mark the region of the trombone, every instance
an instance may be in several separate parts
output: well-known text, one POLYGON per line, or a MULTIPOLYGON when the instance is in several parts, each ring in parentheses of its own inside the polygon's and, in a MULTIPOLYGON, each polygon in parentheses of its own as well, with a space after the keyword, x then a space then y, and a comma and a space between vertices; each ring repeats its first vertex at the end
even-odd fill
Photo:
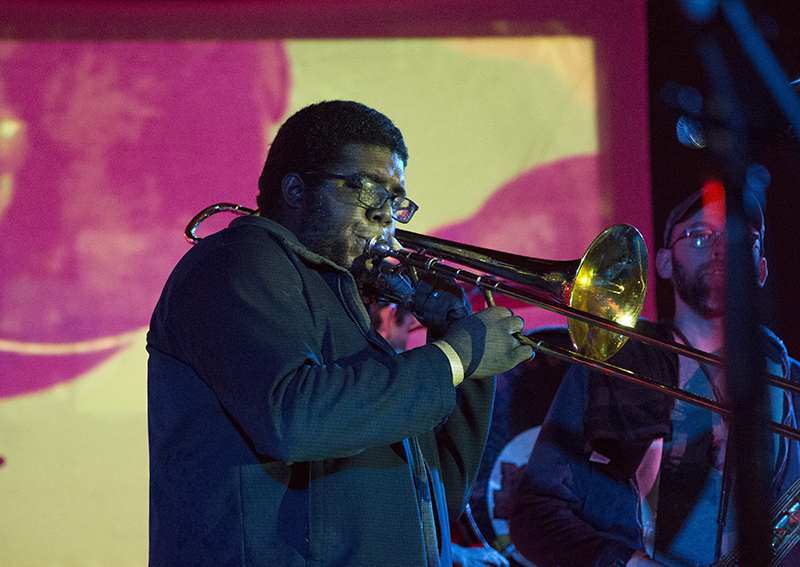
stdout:
MULTIPOLYGON (((542 260, 473 246, 397 229, 394 237, 403 247, 397 250, 383 237, 375 236, 366 245, 366 253, 375 259, 394 258, 396 266, 382 266, 366 293, 380 299, 401 303, 413 309, 413 286, 416 282, 418 269, 433 275, 449 277, 479 289, 491 307, 495 293, 568 316, 569 331, 575 351, 533 340, 519 332, 514 337, 539 352, 648 387, 680 400, 729 417, 731 411, 720 403, 652 380, 606 362, 631 338, 716 367, 723 367, 724 363, 721 357, 675 342, 662 340, 636 332, 633 328, 642 310, 647 283, 647 253, 642 234, 631 225, 617 224, 606 229, 591 244, 582 258, 569 261, 542 260), (475 269, 481 273, 470 272, 459 266, 475 269)), ((194 244, 202 239, 194 233, 203 221, 214 214, 225 211, 240 215, 255 214, 255 210, 231 203, 218 203, 203 210, 190 221, 183 233, 187 241, 194 244)), ((800 441, 800 430, 769 420, 765 425, 769 431, 800 441)), ((800 394, 800 384, 768 374, 766 384, 800 394)))

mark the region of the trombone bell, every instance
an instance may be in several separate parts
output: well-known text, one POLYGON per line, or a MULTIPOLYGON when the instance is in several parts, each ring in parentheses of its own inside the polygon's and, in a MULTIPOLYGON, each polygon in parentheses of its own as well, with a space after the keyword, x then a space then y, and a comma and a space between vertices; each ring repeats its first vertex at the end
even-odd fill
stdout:
MULTIPOLYGON (((569 261, 543 260, 497 251, 397 229, 394 236, 404 247, 415 250, 420 254, 445 259, 518 284, 512 291, 508 286, 457 271, 455 277, 489 291, 496 291, 530 303, 545 306, 554 303, 574 311, 580 311, 624 327, 633 327, 642 311, 647 284, 648 266, 646 247, 641 233, 632 225, 618 224, 608 228, 595 239, 581 259, 569 261)), ((605 360, 618 351, 627 339, 626 335, 577 319, 569 317, 568 327, 576 350, 581 354, 599 361, 605 360)), ((411 260, 408 254, 392 252, 388 246, 375 253, 393 256, 402 262, 411 260)), ((433 271, 445 269, 435 262, 433 271)))
MULTIPOLYGON (((637 229, 629 225, 622 224, 609 227, 594 240, 581 260, 573 281, 569 296, 569 306, 615 322, 626 327, 634 327, 642 310, 647 286, 648 266, 646 247, 642 236, 637 229)), ((570 334, 578 352, 593 359, 603 361, 618 351, 627 340, 625 336, 570 317, 568 325, 570 334)))

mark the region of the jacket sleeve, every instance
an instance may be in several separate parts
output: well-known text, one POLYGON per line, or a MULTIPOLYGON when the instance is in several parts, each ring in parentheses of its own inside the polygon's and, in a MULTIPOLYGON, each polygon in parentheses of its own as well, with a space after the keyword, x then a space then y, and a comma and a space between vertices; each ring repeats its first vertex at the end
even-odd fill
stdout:
POLYGON ((236 427, 260 455, 291 462, 351 456, 370 446, 391 443, 432 429, 450 412, 456 399, 448 359, 434 344, 391 356, 368 342, 365 331, 346 315, 334 290, 310 275, 312 269, 286 253, 276 241, 264 239, 224 243, 213 253, 204 255, 167 286, 151 326, 161 330, 150 345, 189 364, 213 392, 236 427))
POLYGON ((471 493, 478 471, 488 435, 493 405, 496 377, 478 380, 466 379, 457 388, 456 406, 443 424, 437 427, 435 434, 441 473, 444 482, 448 513, 451 520, 457 519, 463 511, 471 493))
POLYGON ((510 536, 515 547, 527 558, 541 567, 600 567, 624 565, 641 546, 635 545, 633 534, 638 526, 638 496, 631 482, 617 481, 595 470, 584 451, 583 414, 587 405, 588 370, 572 366, 565 376, 551 406, 517 488, 509 524, 510 536), (628 541, 614 530, 615 525, 625 529, 628 541))

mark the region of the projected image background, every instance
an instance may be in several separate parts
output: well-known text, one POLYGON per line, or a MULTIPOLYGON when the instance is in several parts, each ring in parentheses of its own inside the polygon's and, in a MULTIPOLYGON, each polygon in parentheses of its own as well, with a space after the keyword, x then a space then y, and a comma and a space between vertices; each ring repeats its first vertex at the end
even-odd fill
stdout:
MULTIPOLYGON (((623 220, 601 185, 595 41, 590 37, 560 35, 516 38, 247 41, 7 42, 0 44, 0 384, 0 499, 5 503, 0 525, 3 563, 11 565, 146 565, 147 557, 146 327, 160 290, 172 267, 189 247, 181 235, 189 219, 212 202, 233 202, 254 208, 259 174, 274 131, 290 113, 314 101, 337 98, 358 100, 387 114, 403 132, 410 152, 406 191, 422 207, 407 229, 494 249, 547 259, 576 259, 607 225, 623 220)), ((563 322, 560 317, 539 309, 518 306, 529 329, 563 322)), ((630 188, 629 199, 641 200, 641 219, 649 224, 649 186, 630 188)), ((230 222, 218 214, 200 229, 201 236, 230 222)))

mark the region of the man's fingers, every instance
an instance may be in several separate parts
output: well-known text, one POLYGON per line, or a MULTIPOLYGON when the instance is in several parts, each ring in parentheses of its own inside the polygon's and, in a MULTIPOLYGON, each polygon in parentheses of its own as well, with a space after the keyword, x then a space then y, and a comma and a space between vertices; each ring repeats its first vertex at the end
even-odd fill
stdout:
POLYGON ((521 317, 512 315, 511 318, 511 333, 516 333, 524 331, 524 321, 521 317))

